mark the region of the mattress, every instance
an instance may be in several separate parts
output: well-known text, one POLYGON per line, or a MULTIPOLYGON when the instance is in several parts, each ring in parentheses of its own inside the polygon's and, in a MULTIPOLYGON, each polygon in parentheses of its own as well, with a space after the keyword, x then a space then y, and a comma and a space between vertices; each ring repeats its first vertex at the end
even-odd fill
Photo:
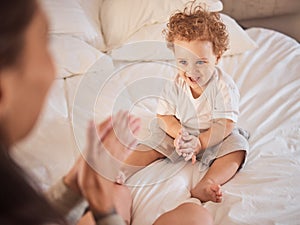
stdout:
MULTIPOLYGON (((212 213, 216 224, 297 224, 300 220, 300 145, 300 46, 294 39, 275 31, 259 28, 252 28, 247 30, 248 35, 257 43, 258 48, 239 54, 222 58, 218 65, 232 76, 240 90, 241 95, 239 125, 250 132, 250 151, 245 167, 232 179, 222 187, 224 195, 222 204, 209 202, 203 205, 212 213)), ((46 190, 69 169, 85 145, 85 132, 88 120, 93 119, 98 122, 120 109, 125 109, 142 118, 142 130, 137 138, 142 139, 151 134, 151 124, 155 114, 157 99, 165 81, 174 76, 175 70, 174 62, 167 60, 129 62, 113 60, 107 55, 102 55, 86 74, 78 74, 62 79, 58 78, 55 82, 48 98, 47 104, 38 124, 27 139, 15 146, 14 156, 24 168, 34 175, 41 185, 42 189, 46 190)), ((199 170, 200 163, 195 164, 180 162, 173 164, 166 160, 158 160, 129 179, 127 183, 131 190, 133 199, 132 217, 132 225, 150 225, 163 213, 186 201, 198 201, 190 198, 189 191, 206 172, 199 170)))

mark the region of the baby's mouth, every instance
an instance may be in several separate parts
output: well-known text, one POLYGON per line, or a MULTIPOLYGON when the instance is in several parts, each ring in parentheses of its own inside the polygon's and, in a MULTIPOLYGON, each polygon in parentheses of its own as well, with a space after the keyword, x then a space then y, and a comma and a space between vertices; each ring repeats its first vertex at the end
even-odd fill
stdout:
POLYGON ((188 77, 188 78, 191 82, 196 83, 198 82, 200 78, 198 77, 194 78, 192 77, 188 77))

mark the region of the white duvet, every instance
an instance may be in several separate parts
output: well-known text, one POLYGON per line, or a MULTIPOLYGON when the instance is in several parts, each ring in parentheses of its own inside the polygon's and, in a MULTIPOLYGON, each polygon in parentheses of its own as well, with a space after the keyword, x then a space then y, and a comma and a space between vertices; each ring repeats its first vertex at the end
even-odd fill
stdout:
MULTIPOLYGON (((219 66, 233 76, 240 90, 241 95, 239 125, 251 132, 250 151, 246 165, 236 176, 222 187, 224 194, 224 201, 218 204, 209 202, 205 205, 214 217, 216 224, 228 225, 237 224, 300 224, 300 218, 300 71, 300 44, 285 35, 269 30, 253 28, 246 32, 255 40, 259 47, 243 54, 223 58, 219 66)), ((149 133, 149 127, 155 114, 157 95, 163 86, 163 81, 173 76, 174 68, 170 62, 148 62, 129 64, 122 62, 112 62, 109 56, 103 56, 86 76, 80 75, 56 80, 50 95, 47 106, 39 124, 28 139, 16 146, 16 157, 24 167, 29 169, 37 178, 45 189, 66 172, 73 162, 79 150, 83 148, 87 121, 94 117, 98 122, 122 107, 143 118, 143 128, 139 138, 145 138, 149 133)), ((151 225, 158 216, 185 201, 198 201, 190 198, 189 190, 204 174, 199 172, 199 164, 195 164, 180 162, 174 165, 163 159, 154 163, 131 178, 127 183, 131 187, 133 198, 133 225, 151 225)))

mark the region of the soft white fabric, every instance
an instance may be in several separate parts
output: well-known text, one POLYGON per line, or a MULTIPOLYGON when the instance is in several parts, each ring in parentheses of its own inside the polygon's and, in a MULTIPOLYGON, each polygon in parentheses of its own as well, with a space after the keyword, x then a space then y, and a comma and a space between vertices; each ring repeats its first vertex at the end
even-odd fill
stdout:
POLYGON ((112 61, 108 56, 104 55, 90 68, 88 72, 82 75, 76 76, 66 79, 65 84, 66 96, 68 104, 68 109, 70 114, 69 117, 72 129, 72 134, 76 143, 78 151, 82 151, 86 146, 85 139, 87 126, 90 120, 94 120, 97 123, 112 115, 112 104, 108 104, 115 99, 115 93, 123 86, 117 80, 113 82, 114 76, 114 67, 112 61), (110 91, 106 92, 107 87, 110 91))
POLYGON ((88 71, 91 66, 101 57, 105 54, 91 46, 85 42, 75 37, 68 35, 64 35, 52 34, 50 37, 50 48, 57 70, 57 77, 60 78, 82 74, 88 71))
MULTIPOLYGON (((130 61, 143 60, 173 60, 174 58, 173 52, 166 46, 165 39, 162 32, 166 27, 166 22, 162 23, 158 23, 145 26, 140 29, 135 33, 118 48, 113 49, 111 52, 111 56, 116 60, 126 60, 130 61)), ((234 19, 227 15, 221 13, 221 18, 226 26, 229 34, 229 48, 224 54, 224 56, 229 56, 243 53, 250 50, 257 48, 257 44, 250 38, 246 31, 242 29, 234 19)))
MULTIPOLYGON (((105 38, 105 41, 107 46, 107 50, 110 50, 119 46, 125 42, 133 33, 137 31, 144 26, 160 22, 166 22, 168 18, 175 10, 183 8, 186 3, 191 1, 187 0, 115 0, 105 0, 102 5, 100 15, 103 33, 105 38)), ((198 0, 199 3, 204 3, 207 8, 212 11, 221 11, 223 7, 221 0, 198 0)))
POLYGON ((163 115, 175 115, 189 132, 196 136, 199 136, 199 129, 208 129, 211 125, 211 120, 216 119, 225 118, 237 122, 239 111, 239 99, 240 97, 238 89, 231 77, 220 69, 216 68, 215 72, 201 96, 196 99, 193 97, 189 86, 181 77, 175 78, 176 80, 167 82, 166 86, 159 99, 156 113, 163 115))
POLYGON ((41 0, 42 5, 45 11, 48 16, 50 24, 50 34, 69 34, 89 43, 97 49, 104 50, 105 46, 104 39, 101 30, 101 25, 99 19, 99 12, 102 0, 41 0))

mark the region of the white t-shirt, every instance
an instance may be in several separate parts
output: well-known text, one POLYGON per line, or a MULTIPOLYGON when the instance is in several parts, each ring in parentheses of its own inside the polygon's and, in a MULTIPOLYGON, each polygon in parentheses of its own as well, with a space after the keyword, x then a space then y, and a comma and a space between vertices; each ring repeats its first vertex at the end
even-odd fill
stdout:
POLYGON ((199 130, 209 128, 212 120, 215 119, 225 118, 237 122, 239 111, 239 99, 240 97, 238 89, 232 78, 218 67, 216 67, 215 71, 208 85, 200 97, 194 99, 191 92, 190 88, 186 82, 180 77, 175 78, 173 81, 168 81, 161 95, 161 97, 158 103, 157 114, 164 115, 174 115, 187 130, 195 135, 199 135, 199 130))

